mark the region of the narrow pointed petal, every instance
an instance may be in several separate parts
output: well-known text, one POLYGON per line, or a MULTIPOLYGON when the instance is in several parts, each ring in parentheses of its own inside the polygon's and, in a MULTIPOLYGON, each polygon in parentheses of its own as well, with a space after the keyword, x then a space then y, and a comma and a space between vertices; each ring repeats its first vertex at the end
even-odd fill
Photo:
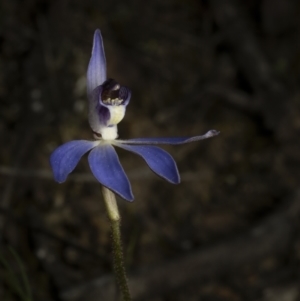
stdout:
POLYGON ((178 184, 180 182, 180 178, 176 163, 175 162, 171 155, 162 149, 158 147, 154 146, 134 145, 128 145, 124 144, 114 143, 115 145, 119 147, 137 154, 141 156, 146 162, 152 171, 163 178, 170 182, 174 184, 178 184))
POLYGON ((97 29, 94 34, 92 53, 88 67, 87 74, 87 91, 89 99, 91 95, 93 90, 100 85, 106 80, 106 61, 104 49, 103 42, 100 30, 98 29, 97 29))
POLYGON ((52 168, 55 180, 60 183, 64 182, 69 174, 74 170, 82 156, 97 145, 99 142, 80 140, 71 141, 62 145, 55 150, 50 157, 50 164, 52 168))
POLYGON ((125 140, 117 140, 118 143, 131 144, 160 144, 164 144, 175 145, 188 143, 197 141, 202 140, 213 137, 219 134, 221 132, 214 130, 210 130, 205 134, 200 136, 188 137, 171 137, 165 138, 161 137, 155 138, 137 138, 125 140))
POLYGON ((131 201, 134 199, 129 181, 120 163, 116 152, 112 146, 108 144, 100 144, 99 146, 93 149, 90 153, 88 157, 90 167, 92 172, 96 178, 100 183, 116 193, 126 200, 131 201))

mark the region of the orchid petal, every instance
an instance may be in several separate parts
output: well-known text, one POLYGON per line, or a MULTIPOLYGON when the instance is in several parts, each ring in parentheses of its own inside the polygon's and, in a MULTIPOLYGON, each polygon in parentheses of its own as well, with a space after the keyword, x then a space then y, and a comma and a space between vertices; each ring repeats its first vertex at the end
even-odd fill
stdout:
POLYGON ((205 134, 200 136, 188 137, 171 137, 165 138, 161 137, 155 138, 138 138, 123 140, 117 140, 117 142, 124 144, 164 144, 175 145, 188 143, 206 139, 217 135, 221 132, 214 130, 210 130, 205 134))
POLYGON ((99 133, 101 132, 101 127, 106 126, 108 121, 110 117, 110 113, 108 108, 102 105, 103 104, 99 101, 101 97, 102 90, 102 86, 98 86, 98 87, 94 89, 89 98, 89 111, 88 118, 90 126, 94 132, 99 133))
POLYGON ((93 174, 100 183, 116 193, 126 200, 131 201, 134 199, 129 181, 120 163, 116 152, 113 147, 109 144, 100 144, 89 153, 88 159, 91 170, 93 174))
POLYGON ((76 141, 71 141, 64 144, 59 147, 51 154, 50 159, 50 163, 53 170, 54 178, 57 182, 61 183, 65 181, 67 177, 74 169, 83 155, 96 146, 99 142, 88 141, 84 140, 74 140, 76 141))
POLYGON ((103 42, 100 30, 98 29, 97 29, 94 34, 92 53, 88 67, 87 76, 87 89, 88 97, 90 98, 93 90, 100 85, 106 80, 106 61, 104 49, 103 42))
POLYGON ((130 145, 123 144, 117 143, 113 143, 119 147, 137 154, 141 156, 146 162, 152 171, 163 178, 170 182, 177 185, 180 181, 180 177, 178 171, 177 166, 174 160, 171 155, 162 149, 158 147, 154 146, 130 145))

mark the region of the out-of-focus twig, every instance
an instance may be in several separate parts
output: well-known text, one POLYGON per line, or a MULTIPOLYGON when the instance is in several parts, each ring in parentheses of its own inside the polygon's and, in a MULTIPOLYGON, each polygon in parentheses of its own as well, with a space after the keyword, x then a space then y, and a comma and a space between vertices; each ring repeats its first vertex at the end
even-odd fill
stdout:
MULTIPOLYGON (((207 111, 214 102, 215 102, 216 98, 235 107, 241 111, 252 113, 258 112, 258 107, 256 101, 246 93, 240 90, 234 89, 217 84, 208 84, 208 85, 201 87, 201 92, 195 97, 190 97, 183 102, 176 103, 170 108, 160 110, 154 118, 159 122, 166 123, 178 116, 185 110, 189 108, 194 108, 198 104, 201 99, 203 107, 205 103, 207 111)), ((202 106, 202 113, 205 116, 206 111, 202 106)))
MULTIPOLYGON (((45 180, 52 180, 54 181, 52 172, 45 170, 30 170, 26 169, 12 168, 4 166, 0 166, 0 176, 2 175, 15 178, 17 177, 22 178, 37 178, 45 180)), ((145 167, 130 171, 127 173, 131 180, 142 180, 151 179, 156 177, 149 169, 145 167)), ((69 175, 68 180, 69 181, 87 183, 99 183, 94 177, 91 173, 76 173, 69 175)), ((206 173, 202 171, 202 172, 193 173, 191 172, 185 172, 181 173, 181 180, 186 182, 197 181, 202 178, 206 176, 206 173)))

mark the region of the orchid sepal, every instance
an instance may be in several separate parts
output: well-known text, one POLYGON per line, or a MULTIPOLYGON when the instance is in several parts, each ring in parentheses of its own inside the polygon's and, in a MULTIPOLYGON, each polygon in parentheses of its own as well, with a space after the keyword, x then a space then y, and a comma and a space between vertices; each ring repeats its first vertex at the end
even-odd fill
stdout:
POLYGON ((220 132, 215 130, 211 130, 206 133, 207 134, 197 136, 187 137, 165 137, 145 138, 138 138, 128 139, 124 140, 120 139, 117 140, 118 143, 127 144, 148 145, 155 145, 159 144, 164 145, 176 145, 189 143, 206 139, 213 137, 219 134, 220 132))
POLYGON ((116 193, 123 198, 128 201, 133 201, 134 198, 132 192, 130 183, 124 171, 122 166, 119 161, 117 154, 113 147, 109 144, 105 143, 106 144, 100 144, 91 151, 88 157, 89 164, 92 172, 96 179, 103 185, 116 193))
POLYGON ((159 176, 173 184, 180 184, 180 177, 176 163, 171 155, 167 152, 159 147, 146 145, 130 145, 122 143, 118 143, 117 140, 112 144, 116 146, 137 154, 143 158, 151 170, 159 176))
POLYGON ((91 56, 88 67, 87 74, 87 94, 89 98, 91 94, 95 88, 103 84, 105 81, 107 77, 106 66, 106 59, 104 49, 103 41, 101 33, 99 29, 97 29, 94 34, 92 51, 91 56))
POLYGON ((50 164, 53 170, 54 178, 57 182, 62 183, 66 180, 67 177, 75 168, 83 155, 92 149, 100 143, 97 141, 78 140, 74 140, 66 143, 62 145, 55 149, 55 151, 51 154, 50 159, 50 164))

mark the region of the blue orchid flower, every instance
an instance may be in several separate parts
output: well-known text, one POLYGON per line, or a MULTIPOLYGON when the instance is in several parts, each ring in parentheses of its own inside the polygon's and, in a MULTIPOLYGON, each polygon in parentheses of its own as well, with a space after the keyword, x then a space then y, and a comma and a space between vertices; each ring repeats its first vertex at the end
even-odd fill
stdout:
POLYGON ((68 142, 60 146, 51 154, 50 163, 53 170, 55 180, 60 183, 64 182, 69 174, 74 170, 82 156, 88 152, 90 152, 88 156, 89 165, 94 176, 100 183, 126 200, 131 201, 134 199, 129 181, 120 162, 114 146, 127 150, 142 157, 153 172, 171 183, 176 184, 180 183, 180 178, 176 164, 170 154, 155 145, 160 144, 165 144, 174 145, 192 142, 212 137, 220 133, 212 129, 202 136, 188 137, 158 138, 140 138, 124 140, 117 139, 118 135, 117 130, 117 125, 123 118, 131 96, 131 91, 126 87, 121 85, 112 79, 107 79, 106 70, 106 61, 101 33, 99 29, 95 31, 91 58, 88 66, 87 75, 87 92, 89 103, 89 122, 94 134, 95 141, 79 140, 68 142))

